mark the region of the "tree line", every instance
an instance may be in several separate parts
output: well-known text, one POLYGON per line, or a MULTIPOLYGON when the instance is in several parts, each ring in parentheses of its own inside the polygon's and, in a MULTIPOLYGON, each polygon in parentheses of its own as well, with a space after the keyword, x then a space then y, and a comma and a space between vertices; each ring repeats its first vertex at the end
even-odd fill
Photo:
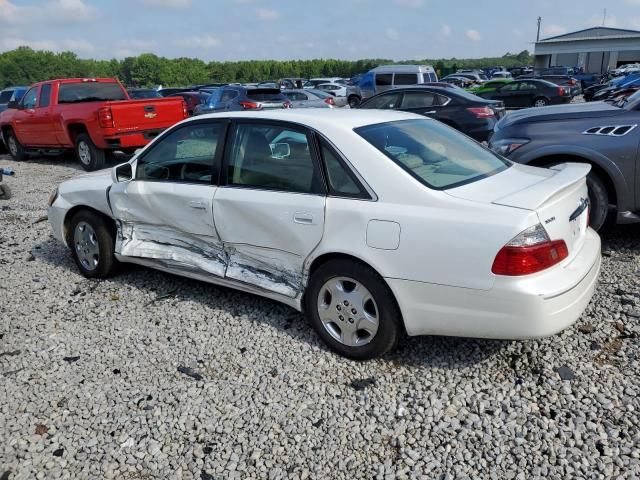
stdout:
POLYGON ((308 78, 328 76, 349 77, 383 64, 404 63, 433 65, 441 77, 460 68, 479 68, 500 65, 508 68, 533 64, 532 56, 526 50, 517 54, 506 53, 503 57, 470 59, 425 59, 396 62, 386 59, 341 60, 335 59, 289 60, 212 61, 208 63, 196 58, 167 58, 148 53, 122 59, 99 60, 79 58, 74 52, 37 51, 26 46, 0 53, 0 87, 19 85, 28 85, 35 82, 57 78, 86 77, 118 77, 126 86, 184 86, 217 82, 251 82, 277 79, 287 77, 299 77, 308 78))

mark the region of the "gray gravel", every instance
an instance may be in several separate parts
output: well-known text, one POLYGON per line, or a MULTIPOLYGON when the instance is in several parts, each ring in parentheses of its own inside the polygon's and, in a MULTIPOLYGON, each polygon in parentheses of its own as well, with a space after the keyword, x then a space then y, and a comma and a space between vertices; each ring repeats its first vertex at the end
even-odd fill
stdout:
POLYGON ((55 184, 79 171, 72 161, 41 159, 17 164, 0 155, 0 165, 14 167, 18 176, 7 179, 15 197, 0 204, 0 478, 235 479, 255 478, 382 479, 628 479, 640 477, 640 344, 640 252, 638 227, 619 227, 605 237, 603 274, 596 296, 580 322, 560 334, 540 341, 509 342, 423 337, 403 340, 399 351, 381 360, 358 364, 328 353, 299 314, 279 304, 253 296, 141 268, 129 267, 109 281, 90 281, 79 275, 67 250, 51 238, 48 222, 33 223, 45 213, 46 200, 55 184))

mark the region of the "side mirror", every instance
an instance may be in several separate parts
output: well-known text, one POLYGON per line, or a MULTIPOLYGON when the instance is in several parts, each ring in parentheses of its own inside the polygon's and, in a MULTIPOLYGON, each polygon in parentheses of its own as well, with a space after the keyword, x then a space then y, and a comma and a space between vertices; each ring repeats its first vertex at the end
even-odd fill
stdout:
POLYGON ((13 100, 11 101, 9 101, 7 105, 7 109, 17 109, 19 108, 19 104, 17 101, 13 100))
POLYGON ((112 179, 114 183, 118 183, 132 180, 133 176, 133 169, 131 163, 124 163, 113 167, 112 172, 112 179))

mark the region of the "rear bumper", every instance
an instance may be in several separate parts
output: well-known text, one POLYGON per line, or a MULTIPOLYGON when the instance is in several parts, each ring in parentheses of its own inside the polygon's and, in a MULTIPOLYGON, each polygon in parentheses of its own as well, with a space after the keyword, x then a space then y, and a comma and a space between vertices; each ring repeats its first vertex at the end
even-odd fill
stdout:
POLYGON ((165 128, 158 128, 156 129, 146 130, 133 133, 117 133, 103 136, 101 143, 96 146, 105 149, 132 148, 138 148, 146 145, 165 130, 165 128))
POLYGON ((595 289, 600 269, 600 237, 589 228, 584 245, 571 262, 550 269, 542 273, 523 277, 509 277, 497 276, 493 288, 487 291, 468 289, 395 279, 386 279, 396 297, 402 312, 406 329, 409 335, 441 335, 504 339, 518 339, 537 338, 552 335, 573 324, 580 316, 589 302, 595 289))

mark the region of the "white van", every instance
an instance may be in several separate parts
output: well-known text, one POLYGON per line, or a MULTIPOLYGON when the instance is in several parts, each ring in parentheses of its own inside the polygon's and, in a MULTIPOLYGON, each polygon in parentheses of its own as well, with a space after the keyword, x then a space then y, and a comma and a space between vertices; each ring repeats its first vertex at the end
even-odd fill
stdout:
POLYGON ((399 86, 413 85, 439 81, 437 75, 433 67, 428 65, 384 65, 375 68, 363 75, 359 83, 363 98, 367 98, 383 91, 399 86))

